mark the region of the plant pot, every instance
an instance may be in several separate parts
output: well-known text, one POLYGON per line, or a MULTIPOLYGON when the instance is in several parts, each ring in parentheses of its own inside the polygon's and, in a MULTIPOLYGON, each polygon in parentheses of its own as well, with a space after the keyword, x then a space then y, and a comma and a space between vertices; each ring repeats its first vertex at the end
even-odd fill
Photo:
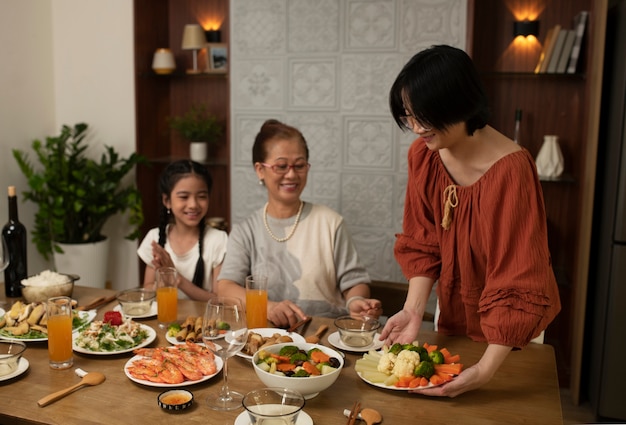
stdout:
POLYGON ((197 162, 202 162, 206 161, 207 157, 207 142, 190 142, 190 159, 197 162))
POLYGON ((107 278, 109 241, 108 238, 101 241, 93 243, 77 244, 71 244, 57 243, 65 253, 54 253, 54 259, 57 272, 62 273, 80 275, 80 285, 98 288, 105 288, 107 278))

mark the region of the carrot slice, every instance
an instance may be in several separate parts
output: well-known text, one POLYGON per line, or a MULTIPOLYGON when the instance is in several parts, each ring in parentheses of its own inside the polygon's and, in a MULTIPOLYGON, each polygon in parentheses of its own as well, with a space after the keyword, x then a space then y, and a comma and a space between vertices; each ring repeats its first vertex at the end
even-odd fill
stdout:
POLYGON ((459 363, 455 363, 451 364, 435 364, 434 366, 436 373, 443 373, 451 375, 458 375, 461 373, 463 365, 459 363))
POLYGON ((408 388, 410 383, 415 377, 411 376, 407 376, 403 377, 400 377, 398 381, 395 384, 396 387, 404 388, 408 388))
POLYGON ((452 355, 447 358, 444 357, 444 363, 452 364, 453 363, 459 363, 460 361, 460 355, 456 354, 458 355, 452 355))
POLYGON ((429 380, 427 378, 423 377, 421 377, 420 380, 420 387, 424 387, 428 386, 429 380))
POLYGON ((276 368, 279 371, 286 372, 284 371, 294 370, 296 366, 295 364, 287 363, 277 363, 276 368))
POLYGON ((302 363, 302 365, 303 369, 311 375, 319 375, 321 374, 319 370, 318 370, 316 366, 309 362, 306 361, 302 363))
POLYGON ((313 361, 317 363, 322 363, 327 362, 330 360, 330 356, 323 352, 318 350, 311 352, 310 356, 313 361))
POLYGON ((430 352, 437 350, 438 346, 436 345, 429 345, 428 347, 424 347, 427 349, 428 353, 432 353, 430 352))
POLYGON ((453 378, 453 376, 445 373, 436 373, 444 382, 448 382, 452 380, 453 378))
POLYGON ((444 383, 445 381, 437 374, 433 374, 430 378, 430 383, 432 383, 434 385, 440 385, 444 383))
POLYGON ((282 363, 288 363, 290 362, 290 358, 287 356, 282 356, 278 354, 271 353, 270 355, 277 360, 282 363))
POLYGON ((416 388, 420 386, 421 378, 423 377, 416 377, 410 381, 408 387, 411 388, 416 388))

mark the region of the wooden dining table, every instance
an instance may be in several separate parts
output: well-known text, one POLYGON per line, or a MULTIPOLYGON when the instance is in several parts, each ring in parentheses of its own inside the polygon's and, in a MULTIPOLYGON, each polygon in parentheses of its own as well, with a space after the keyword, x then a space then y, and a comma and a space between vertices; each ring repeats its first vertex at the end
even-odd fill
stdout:
MULTIPOLYGON (((47 342, 28 342, 24 356, 30 365, 22 375, 0 382, 0 424, 60 424, 65 425, 84 424, 233 424, 244 408, 233 411, 215 411, 206 406, 205 399, 221 390, 222 373, 202 383, 179 387, 189 389, 195 398, 192 407, 180 412, 165 411, 157 405, 157 398, 164 388, 143 385, 132 381, 125 375, 124 366, 134 354, 94 355, 74 353, 74 367, 64 370, 53 370, 48 366, 47 342), (39 407, 37 401, 47 395, 78 383, 81 379, 75 373, 76 367, 89 372, 102 372, 106 377, 105 382, 97 386, 84 387, 45 407, 39 407)), ((563 424, 554 350, 550 345, 531 344, 521 350, 511 352, 491 381, 483 387, 454 398, 429 397, 409 393, 405 390, 384 389, 365 383, 354 370, 355 362, 364 354, 345 351, 345 365, 337 381, 329 388, 306 402, 304 409, 316 425, 343 425, 348 422, 343 412, 359 401, 363 407, 374 408, 383 414, 383 424, 407 424, 411 423, 434 424, 563 424)), ((465 368, 478 362, 486 346, 463 337, 450 337, 423 329, 418 337, 420 341, 448 348, 451 353, 459 353, 465 368)), ((243 393, 263 387, 249 360, 236 356, 228 360, 229 388, 243 393)), ((73 296, 81 306, 103 295, 115 294, 112 290, 75 286, 73 296)), ((178 319, 182 321, 189 315, 203 315, 205 303, 179 299, 178 319)), ((316 317, 300 331, 305 335, 313 334, 320 324, 329 324, 329 330, 319 343, 329 346, 328 336, 336 331, 332 319, 316 317)), ((156 316, 137 321, 156 329, 157 337, 150 347, 168 346, 165 331, 158 327, 156 316)), ((98 308, 96 320, 101 320, 105 312, 113 309, 117 303, 113 301, 98 308)), ((1 297, 0 306, 6 310, 14 300, 1 297)))

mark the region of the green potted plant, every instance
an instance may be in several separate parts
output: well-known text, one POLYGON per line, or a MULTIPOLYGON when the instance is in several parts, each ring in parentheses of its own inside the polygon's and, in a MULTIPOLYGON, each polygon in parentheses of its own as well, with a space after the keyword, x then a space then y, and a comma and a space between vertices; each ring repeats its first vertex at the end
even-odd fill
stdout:
POLYGON ((184 139, 190 142, 190 159, 201 162, 207 160, 207 145, 216 145, 220 142, 223 133, 224 125, 217 117, 207 111, 206 105, 202 104, 200 106, 192 105, 190 109, 182 115, 178 116, 170 117, 168 121, 171 128, 178 132, 184 139))
MULTIPOLYGON (((30 161, 28 153, 17 149, 13 149, 13 155, 26 179, 30 190, 23 192, 24 200, 31 201, 38 205, 32 237, 37 249, 45 259, 50 260, 52 254, 62 254, 68 245, 96 243, 107 239, 102 233, 102 228, 109 218, 116 214, 129 211, 129 223, 133 229, 125 238, 133 240, 139 236, 139 227, 143 221, 142 203, 140 193, 134 184, 123 185, 121 181, 137 164, 146 162, 144 157, 135 153, 126 158, 121 158, 113 147, 107 146, 99 161, 86 157, 85 152, 88 147, 85 143, 88 125, 84 123, 78 123, 73 128, 63 125, 60 135, 46 138, 45 143, 37 139, 32 142, 32 148, 39 162, 39 166, 35 167, 30 161)), ((58 270, 70 272, 76 272, 71 270, 58 270)))

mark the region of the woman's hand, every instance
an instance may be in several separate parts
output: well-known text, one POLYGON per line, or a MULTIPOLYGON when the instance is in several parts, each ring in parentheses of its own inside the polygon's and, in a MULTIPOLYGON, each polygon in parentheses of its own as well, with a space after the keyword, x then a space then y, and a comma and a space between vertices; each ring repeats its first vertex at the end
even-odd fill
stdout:
POLYGON ((175 267, 173 261, 170 256, 168 252, 156 242, 153 241, 151 245, 152 247, 152 252, 153 258, 152 263, 155 270, 164 267, 175 267))
POLYGON ((382 314, 382 304, 380 300, 374 299, 369 299, 366 298, 362 299, 355 299, 349 303, 348 307, 350 316, 369 316, 377 318, 382 314))
POLYGON ((388 319, 381 333, 379 340, 384 340, 386 345, 390 346, 394 343, 397 342, 405 344, 413 342, 416 338, 422 322, 422 317, 413 311, 404 309, 400 311, 388 319))
POLYGON ((279 302, 268 301, 268 318, 276 327, 287 328, 297 323, 298 322, 307 318, 306 314, 295 304, 287 299, 279 302))

